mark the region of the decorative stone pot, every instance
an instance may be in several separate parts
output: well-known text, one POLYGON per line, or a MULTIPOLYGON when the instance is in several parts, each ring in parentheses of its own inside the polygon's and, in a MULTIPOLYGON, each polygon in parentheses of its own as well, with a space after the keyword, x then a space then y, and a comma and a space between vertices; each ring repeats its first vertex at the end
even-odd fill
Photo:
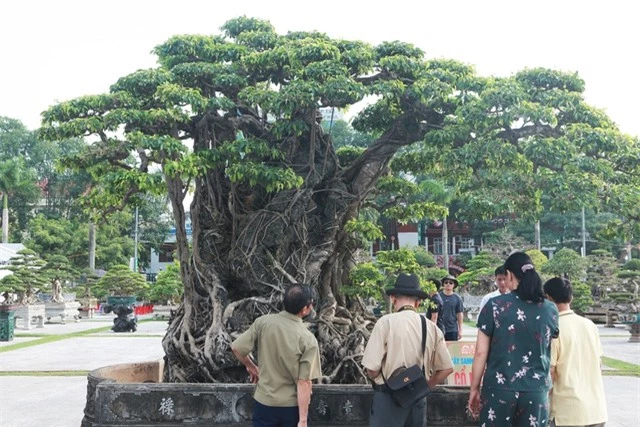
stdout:
POLYGON ((109 296, 107 299, 107 306, 108 304, 107 312, 111 311, 118 316, 114 320, 114 325, 111 329, 115 332, 135 332, 137 329, 137 318, 130 315, 134 313, 136 300, 136 296, 109 296))
POLYGON ((36 304, 20 305, 17 306, 15 312, 15 317, 18 328, 21 323, 17 321, 19 318, 22 323, 22 327, 27 330, 31 329, 32 320, 36 320, 38 329, 44 327, 45 314, 46 312, 44 303, 34 303, 36 304))
POLYGON ((137 298, 134 296, 108 296, 107 299, 107 304, 111 305, 112 306, 122 305, 129 306, 133 306, 136 302, 137 298))
MULTIPOLYGON (((193 427, 230 426, 251 426, 254 384, 242 384, 162 383, 163 361, 157 361, 108 366, 88 373, 87 399, 81 427, 175 426, 188 425, 193 427)), ((309 412, 310 424, 318 427, 339 426, 362 427, 367 426, 374 392, 370 385, 314 385, 309 412)), ((466 412, 466 406, 469 396, 469 387, 438 386, 428 396, 427 426, 456 426, 467 427, 477 425, 466 412)))
POLYGON ((14 336, 15 324, 15 311, 18 306, 11 304, 7 304, 3 305, 0 305, 0 341, 9 341, 13 340, 14 336))

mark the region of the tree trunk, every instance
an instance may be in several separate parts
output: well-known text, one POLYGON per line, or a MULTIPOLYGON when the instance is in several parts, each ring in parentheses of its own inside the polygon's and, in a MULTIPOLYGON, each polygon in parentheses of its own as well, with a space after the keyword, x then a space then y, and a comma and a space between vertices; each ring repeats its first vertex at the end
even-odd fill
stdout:
POLYGON ((535 245, 538 250, 542 249, 541 248, 541 244, 540 227, 540 220, 535 221, 534 230, 534 235, 535 245))
POLYGON ((96 244, 96 236, 95 223, 91 222, 89 224, 89 268, 92 272, 95 272, 95 266, 96 244))
POLYGON ((8 243, 8 233, 9 229, 8 216, 8 197, 6 193, 6 191, 3 195, 3 199, 2 222, 2 243, 8 243))
POLYGON ((442 228, 442 232, 443 264, 443 268, 449 273, 449 262, 448 239, 448 223, 447 225, 448 218, 444 217, 442 228))
MULTIPOLYGON (((196 179, 194 197, 191 207, 192 231, 192 253, 187 242, 182 203, 184 192, 181 182, 168 179, 169 193, 173 208, 182 278, 185 285, 183 302, 171 320, 163 344, 166 353, 164 379, 169 382, 241 382, 246 380, 246 373, 230 352, 230 343, 259 316, 280 310, 283 291, 287 285, 298 282, 312 284, 319 298, 309 326, 320 341, 325 382, 344 383, 366 382, 366 376, 359 363, 369 331, 366 327, 376 320, 364 314, 364 307, 357 299, 348 306, 339 291, 351 266, 351 238, 343 229, 348 220, 357 217, 360 206, 381 175, 387 171, 387 164, 398 149, 424 137, 424 129, 404 117, 348 167, 339 166, 329 135, 323 133, 313 110, 304 115, 308 130, 298 137, 273 142, 287 155, 286 164, 305 180, 300 188, 273 193, 228 180, 224 170, 210 170, 206 175, 196 179)), ((198 131, 194 140, 194 151, 210 150, 222 142, 234 139, 237 129, 226 122, 204 117, 197 125, 198 131)))

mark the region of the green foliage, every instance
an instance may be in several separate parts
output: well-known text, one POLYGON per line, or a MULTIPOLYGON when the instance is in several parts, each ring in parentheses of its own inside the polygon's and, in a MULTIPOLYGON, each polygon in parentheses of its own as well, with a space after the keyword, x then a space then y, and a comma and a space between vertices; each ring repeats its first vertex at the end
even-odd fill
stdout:
MULTIPOLYGON (((367 134, 354 130, 345 120, 336 120, 332 123, 325 120, 322 125, 326 132, 330 132, 333 139, 334 146, 338 149, 336 153, 344 153, 343 149, 350 148, 353 150, 358 149, 357 151, 360 153, 373 142, 374 138, 367 134)), ((348 164, 341 161, 343 165, 348 164)))
POLYGON ((53 255, 48 257, 45 264, 40 271, 52 282, 58 280, 63 284, 67 280, 74 280, 78 278, 79 274, 78 270, 74 268, 66 257, 62 255, 53 255))
POLYGON ((357 147, 345 146, 346 147, 341 147, 336 150, 336 154, 340 160, 340 164, 346 167, 350 165, 363 153, 365 149, 361 147, 357 147))
POLYGON ((585 277, 585 271, 587 266, 586 259, 581 257, 577 252, 567 248, 564 248, 559 251, 541 268, 541 272, 554 276, 567 278, 573 282, 577 282, 585 277))
POLYGON ((410 249, 402 248, 398 250, 380 251, 376 254, 376 263, 385 273, 393 277, 393 282, 399 273, 404 273, 410 274, 413 273, 417 274, 421 270, 421 266, 417 263, 414 252, 410 249))
POLYGON ((100 298, 107 296, 143 296, 149 285, 144 276, 138 273, 131 271, 127 265, 115 265, 107 271, 107 273, 99 279, 92 289, 95 295, 100 298))
POLYGON ((486 251, 482 251, 467 262, 466 267, 468 269, 457 277, 460 284, 467 285, 478 288, 483 292, 485 292, 491 289, 494 282, 494 273, 496 268, 502 264, 502 260, 495 255, 486 251))
POLYGON ((374 241, 377 239, 383 239, 384 235, 381 230, 380 227, 373 223, 373 222, 361 219, 353 219, 349 220, 345 226, 345 231, 352 233, 359 233, 362 237, 368 241, 374 241))
POLYGON ((9 265, 2 267, 2 269, 11 271, 13 274, 4 277, 0 282, 0 292, 7 293, 17 294, 19 304, 27 304, 33 302, 38 291, 48 286, 48 277, 42 272, 45 262, 33 251, 28 249, 24 249, 17 252, 17 255, 11 258, 9 265))
POLYGON ((594 292, 594 294, 601 295, 606 294, 606 289, 616 289, 621 283, 616 273, 619 269, 619 265, 610 252, 603 250, 594 250, 586 258, 587 267, 586 272, 586 282, 594 292))
POLYGON ((622 269, 625 270, 640 271, 640 259, 630 259, 632 260, 628 260, 623 266, 622 269))
POLYGON ((152 284, 148 294, 151 302, 162 304, 176 304, 181 300, 184 290, 184 285, 183 285, 180 273, 180 267, 178 262, 174 262, 173 264, 169 264, 166 269, 158 273, 156 282, 152 284))
POLYGON ((435 258, 432 254, 422 247, 412 247, 417 264, 423 267, 432 267, 436 266, 436 262, 435 258))
POLYGON ((364 298, 368 298, 373 297, 379 300, 382 298, 381 291, 381 286, 385 279, 384 275, 376 264, 370 262, 359 264, 349 272, 350 284, 342 286, 341 290, 345 296, 358 296, 364 298))
MULTIPOLYGON (((29 236, 24 245, 40 253, 45 253, 49 256, 56 255, 66 256, 75 268, 80 269, 88 266, 88 224, 83 221, 62 219, 48 219, 43 215, 38 215, 29 222, 30 232, 29 236)), ((129 211, 112 215, 109 222, 103 223, 96 227, 96 267, 100 269, 108 269, 113 265, 126 263, 133 254, 133 239, 129 236, 133 223, 133 217, 129 211)), ((161 230, 166 228, 160 220, 158 226, 161 230)), ((148 228, 154 227, 150 223, 148 228)), ((149 218, 149 223, 153 219, 149 218)))
POLYGON ((571 303, 571 309, 580 314, 586 313, 591 306, 592 306, 594 302, 591 296, 591 287, 587 284, 580 281, 572 282, 573 294, 573 299, 571 303))
POLYGON ((530 249, 525 251, 525 252, 532 260, 535 267, 538 271, 540 271, 548 261, 548 259, 546 255, 539 250, 537 249, 530 249))
POLYGON ((374 262, 360 263, 349 272, 351 283, 343 286, 341 290, 345 295, 366 298, 372 297, 381 302, 385 299, 384 290, 393 286, 397 277, 400 273, 416 274, 420 279, 420 286, 425 292, 430 293, 436 291, 435 286, 430 279, 435 278, 440 271, 426 268, 419 264, 415 255, 421 251, 403 248, 399 250, 379 251, 374 262))

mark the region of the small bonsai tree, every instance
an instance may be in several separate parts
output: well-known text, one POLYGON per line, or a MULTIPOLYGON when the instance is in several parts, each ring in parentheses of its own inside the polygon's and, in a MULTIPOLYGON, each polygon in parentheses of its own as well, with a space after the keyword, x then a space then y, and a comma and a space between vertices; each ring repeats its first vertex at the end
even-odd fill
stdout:
POLYGON ((84 268, 79 276, 79 284, 76 289, 81 298, 93 298, 92 290, 95 285, 100 278, 95 271, 89 268, 84 268))
POLYGON ((149 286, 145 278, 141 274, 131 271, 127 265, 115 265, 102 277, 101 277, 93 288, 96 295, 100 297, 109 296, 142 296, 149 286))
POLYGON ((622 283, 620 279, 616 274, 619 269, 619 264, 613 255, 605 250, 600 249, 592 251, 587 257, 586 283, 590 286, 591 290, 593 296, 606 298, 608 291, 616 292, 622 283))
POLYGON ((460 283, 466 285, 470 285, 481 294, 489 291, 493 288, 495 269, 502 264, 502 260, 492 253, 485 251, 481 251, 480 253, 468 261, 466 265, 467 270, 457 278, 460 283))
POLYGON ((622 280, 626 287, 629 291, 629 299, 632 299, 634 302, 638 300, 639 296, 640 278, 640 260, 636 259, 633 259, 628 261, 623 265, 622 270, 617 273, 617 277, 622 280))
POLYGON ((176 304, 181 300, 184 289, 180 274, 180 267, 178 262, 174 262, 173 264, 168 265, 166 269, 158 273, 156 282, 151 287, 149 294, 149 298, 152 302, 170 305, 176 304))
POLYGON ((567 248, 563 248, 550 260, 542 266, 541 271, 546 274, 554 276, 563 277, 571 280, 573 291, 573 300, 571 305, 572 309, 578 313, 585 313, 594 304, 591 294, 590 286, 584 283, 586 276, 587 260, 571 249, 567 248))
POLYGON ((0 290, 5 294, 5 300, 9 303, 13 301, 11 294, 17 295, 17 304, 29 304, 35 302, 37 292, 47 287, 48 281, 46 276, 41 270, 46 263, 32 250, 28 249, 24 249, 17 252, 16 256, 10 259, 10 264, 1 268, 10 271, 14 274, 6 276, 0 281, 1 285, 0 290))
POLYGON ((51 290, 51 302, 63 302, 64 300, 62 294, 63 286, 66 281, 77 277, 78 273, 65 256, 59 255, 53 255, 48 260, 41 270, 42 272, 49 281, 49 286, 51 290))

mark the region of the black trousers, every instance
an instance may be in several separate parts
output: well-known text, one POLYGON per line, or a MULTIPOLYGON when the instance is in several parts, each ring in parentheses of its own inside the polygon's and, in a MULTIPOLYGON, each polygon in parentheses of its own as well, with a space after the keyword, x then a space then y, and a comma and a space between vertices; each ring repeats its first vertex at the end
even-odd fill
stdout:
POLYGON ((290 407, 274 407, 264 405, 254 400, 253 417, 253 427, 297 427, 299 416, 299 410, 298 406, 290 407))
POLYGON ((403 408, 397 405, 386 391, 375 391, 372 404, 369 423, 369 427, 426 427, 426 396, 411 407, 403 408))

